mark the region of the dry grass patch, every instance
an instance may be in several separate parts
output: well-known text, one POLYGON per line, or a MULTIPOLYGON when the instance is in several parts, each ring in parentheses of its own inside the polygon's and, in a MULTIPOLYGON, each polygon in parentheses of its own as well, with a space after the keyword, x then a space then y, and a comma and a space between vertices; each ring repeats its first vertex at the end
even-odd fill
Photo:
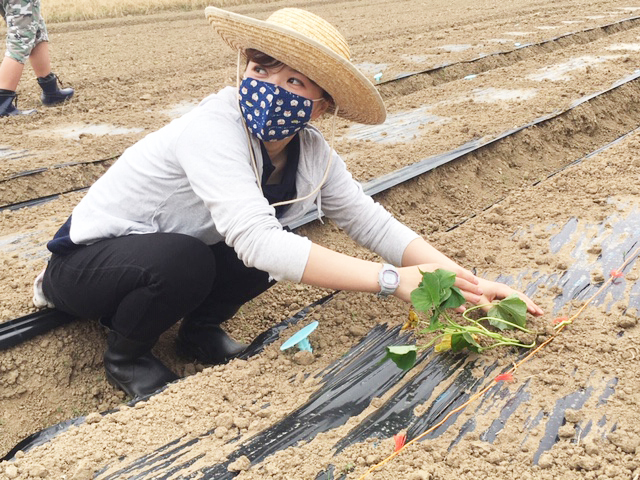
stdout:
POLYGON ((253 3, 270 3, 275 0, 261 0, 257 2, 253 0, 48 0, 43 6, 43 12, 48 23, 120 17, 130 15, 142 15, 174 10, 179 11, 189 11, 203 8, 207 6, 228 7, 253 3))

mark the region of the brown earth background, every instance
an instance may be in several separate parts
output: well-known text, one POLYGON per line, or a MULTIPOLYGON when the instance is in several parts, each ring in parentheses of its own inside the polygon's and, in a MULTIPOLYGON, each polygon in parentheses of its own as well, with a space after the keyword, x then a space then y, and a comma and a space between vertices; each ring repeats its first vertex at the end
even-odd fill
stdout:
MULTIPOLYGON (((637 315, 639 266, 629 257, 640 239, 640 138, 632 131, 639 126, 640 5, 616 1, 365 1, 287 1, 233 5, 230 10, 263 19, 284 5, 309 9, 338 27, 351 45, 352 60, 378 85, 388 109, 389 121, 377 129, 337 121, 335 146, 356 178, 363 183, 468 144, 480 145, 545 116, 549 118, 375 196, 391 212, 461 264, 490 279, 502 275, 523 289, 539 276, 560 277, 579 261, 575 251, 583 251, 587 281, 596 286, 609 278, 611 269, 630 261, 615 289, 604 293, 606 301, 590 304, 557 338, 514 372, 514 382, 504 385, 504 400, 480 415, 476 399, 442 435, 413 444, 365 478, 387 479, 532 478, 640 479, 640 380, 637 315), (559 400, 586 390, 596 392, 581 407, 566 410, 555 446, 534 459, 544 427, 523 428, 533 412, 551 413, 559 400), (480 434, 495 420, 511 395, 524 386, 530 394, 491 443, 480 434), (581 437, 581 429, 590 419, 607 418, 603 427, 581 437), (465 421, 475 419, 476 428, 451 447, 465 421), (607 150, 572 163, 629 132, 633 132, 607 150), (552 242, 571 225, 568 243, 558 249, 552 242), (610 237, 630 248, 607 258, 616 247, 610 237), (597 401, 613 380, 612 392, 604 402, 597 401)), ((101 478, 176 439, 199 439, 186 456, 195 460, 183 477, 223 461, 237 446, 285 418, 322 386, 320 372, 343 356, 377 324, 400 325, 407 319, 408 304, 358 293, 340 292, 326 306, 313 309, 305 321, 320 321, 311 339, 314 357, 303 359, 278 347, 297 327, 253 358, 213 367, 182 360, 175 354, 175 328, 163 335, 154 352, 185 379, 145 402, 126 407, 127 398, 107 383, 101 366, 106 334, 91 320, 76 321, 0 353, 0 451, 3 455, 28 434, 77 416, 87 416, 85 422, 41 446, 0 464, 0 478, 101 478)), ((26 208, 3 208, 0 214, 0 323, 37 311, 31 301, 32 280, 47 262, 46 243, 89 187, 128 146, 171 120, 209 94, 235 82, 235 55, 212 33, 200 8, 193 10, 49 24, 54 71, 78 93, 68 105, 48 110, 38 105, 38 86, 27 68, 19 89, 21 108, 40 108, 36 116, 0 119, 0 204, 4 207, 55 194, 53 200, 26 208)), ((239 479, 312 479, 333 464, 335 478, 359 479, 395 450, 389 435, 353 445, 336 455, 334 445, 383 405, 413 373, 344 424, 249 465, 250 459, 233 464, 239 479)), ((283 282, 246 306, 226 326, 234 337, 247 341, 330 292, 283 282)), ((547 313, 529 324, 546 339, 556 316, 573 316, 585 300, 570 300, 557 307, 562 283, 549 288, 540 284, 532 296, 547 313)), ((298 231, 326 247, 374 260, 330 223, 313 222, 298 231)), ((507 368, 515 353, 502 350, 481 357, 471 353, 466 361, 507 368)), ((414 411, 417 417, 450 385, 443 381, 414 411)), ((328 135, 331 123, 323 118, 317 125, 328 135)))

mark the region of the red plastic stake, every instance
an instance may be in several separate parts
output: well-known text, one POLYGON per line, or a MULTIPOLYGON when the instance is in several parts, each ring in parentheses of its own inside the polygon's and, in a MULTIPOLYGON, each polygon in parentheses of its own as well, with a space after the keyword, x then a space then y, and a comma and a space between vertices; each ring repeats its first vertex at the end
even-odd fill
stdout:
POLYGON ((394 435, 395 444, 395 448, 394 452, 398 452, 405 445, 406 441, 406 434, 404 433, 399 433, 394 435))
POLYGON ((495 381, 498 382, 503 381, 510 382, 514 381, 514 377, 513 377, 512 373, 504 373, 495 377, 495 381))
POLYGON ((610 276, 614 279, 614 282, 616 278, 617 279, 624 277, 624 275, 622 271, 615 269, 610 272, 610 276))

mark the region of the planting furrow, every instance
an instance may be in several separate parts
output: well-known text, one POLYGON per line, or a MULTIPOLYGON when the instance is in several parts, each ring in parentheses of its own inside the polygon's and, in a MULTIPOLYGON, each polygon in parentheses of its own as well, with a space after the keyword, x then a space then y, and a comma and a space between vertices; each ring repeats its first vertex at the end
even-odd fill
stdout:
POLYGON ((498 68, 509 66, 535 56, 547 54, 554 51, 576 45, 581 45, 595 41, 609 35, 636 28, 640 25, 640 17, 633 17, 613 23, 565 34, 541 42, 521 45, 514 49, 487 54, 483 54, 475 58, 442 65, 425 70, 411 73, 400 74, 396 78, 380 82, 377 86, 384 98, 389 98, 399 95, 405 95, 419 90, 429 86, 435 86, 467 77, 471 75, 477 75, 498 68))
MULTIPOLYGON (((385 204, 384 198, 388 196, 393 198, 405 208, 427 208, 434 185, 446 178, 463 178, 473 172, 477 177, 479 187, 468 193, 470 210, 457 212, 460 217, 471 217, 485 209, 508 193, 495 185, 508 185, 508 190, 524 183, 517 180, 521 167, 536 158, 545 158, 545 163, 528 178, 537 177, 533 184, 582 158, 576 152, 600 151, 638 128, 640 123, 635 114, 640 107, 640 72, 615 83, 610 89, 583 98, 573 103, 570 109, 541 117, 525 125, 509 130, 492 139, 471 141, 449 152, 425 158, 415 163, 366 182, 363 187, 369 195, 379 195, 379 201, 385 204), (592 132, 597 128, 597 118, 614 118, 617 122, 597 137, 604 139, 603 145, 594 149, 592 132), (423 178, 422 174, 438 169, 433 176, 423 178), (505 180, 505 176, 512 176, 512 181, 505 180), (398 202, 404 196, 408 201, 398 202), (404 182, 410 183, 399 188, 404 182)), ((297 228, 313 220, 315 214, 311 213, 292 227, 297 228)))

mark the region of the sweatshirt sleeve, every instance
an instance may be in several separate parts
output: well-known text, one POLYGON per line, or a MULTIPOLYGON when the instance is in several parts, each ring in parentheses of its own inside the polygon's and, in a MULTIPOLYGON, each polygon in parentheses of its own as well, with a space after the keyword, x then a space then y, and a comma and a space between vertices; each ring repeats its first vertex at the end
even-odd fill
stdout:
MULTIPOLYGON (((354 180, 343 161, 334 150, 330 173, 322 189, 322 211, 350 236, 357 243, 373 251, 389 262, 397 266, 402 265, 402 256, 409 243, 420 236, 418 234, 397 220, 381 205, 365 194, 360 183, 354 180)), ((324 142, 327 149, 331 148, 324 142)))
POLYGON ((217 230, 224 238, 226 243, 234 249, 244 264, 267 272, 276 280, 300 281, 308 260, 311 244, 307 238, 285 231, 275 216, 275 212, 261 192, 251 164, 248 142, 238 113, 229 107, 216 109, 209 109, 186 126, 176 142, 175 156, 189 181, 191 187, 209 210, 217 230))

